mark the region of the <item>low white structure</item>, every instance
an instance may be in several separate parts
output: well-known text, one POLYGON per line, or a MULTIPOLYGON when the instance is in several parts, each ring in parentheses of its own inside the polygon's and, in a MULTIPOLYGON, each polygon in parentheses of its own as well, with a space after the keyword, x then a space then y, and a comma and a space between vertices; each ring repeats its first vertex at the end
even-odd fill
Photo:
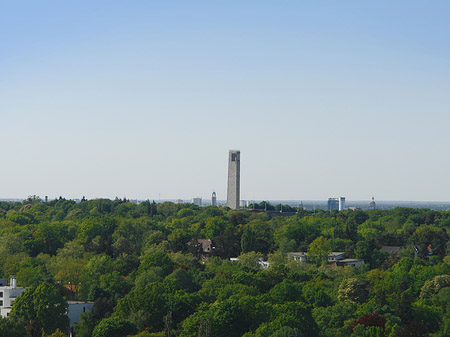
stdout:
POLYGON ((307 253, 305 252, 290 252, 292 253, 287 253, 288 257, 296 261, 303 262, 308 262, 307 253))
POLYGON ((357 267, 361 266, 365 264, 365 261, 361 259, 354 259, 346 258, 348 259, 343 259, 339 261, 336 261, 336 266, 341 266, 339 267, 348 266, 357 267))
POLYGON ((328 257, 328 262, 332 263, 337 261, 345 259, 345 253, 343 252, 331 252, 328 257))
POLYGON ((80 320, 80 315, 87 311, 93 310, 92 309, 94 302, 72 301, 68 301, 68 309, 67 316, 69 317, 70 325, 69 325, 71 328, 74 323, 78 323, 80 320))
MULTIPOLYGON (((296 261, 303 262, 309 262, 308 257, 308 253, 306 252, 290 252, 292 253, 287 253, 288 257, 296 261)), ((343 252, 331 252, 328 256, 328 262, 331 263, 339 261, 345 258, 345 253, 343 252)))
MULTIPOLYGON (((26 288, 21 287, 17 287, 16 279, 13 275, 10 280, 10 286, 4 285, 0 286, 0 315, 3 317, 8 317, 11 310, 13 304, 15 300, 26 288)), ((5 284, 3 281, 1 284, 5 284)))
MULTIPOLYGON (((266 261, 265 262, 263 258, 258 258, 258 264, 261 268, 266 269, 270 267, 270 263, 266 261)), ((229 260, 232 262, 239 262, 242 260, 239 258, 230 258, 229 260)))
POLYGON ((257 263, 259 263, 260 267, 264 269, 268 269, 270 267, 270 263, 266 261, 261 260, 257 263))

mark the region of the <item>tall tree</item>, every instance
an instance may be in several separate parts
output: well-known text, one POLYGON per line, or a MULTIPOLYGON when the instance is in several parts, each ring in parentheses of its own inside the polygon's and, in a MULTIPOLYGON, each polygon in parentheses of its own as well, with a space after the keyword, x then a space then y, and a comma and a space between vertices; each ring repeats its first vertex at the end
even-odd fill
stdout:
POLYGON ((59 329, 63 331, 67 331, 69 324, 69 320, 66 314, 68 305, 64 298, 60 295, 56 287, 49 283, 43 283, 37 287, 32 287, 25 290, 14 302, 11 313, 11 317, 21 319, 27 322, 29 326, 31 337, 40 337, 43 329, 45 333, 50 334, 59 329))
POLYGON ((321 236, 312 241, 308 248, 308 259, 318 264, 327 260, 331 250, 329 243, 327 239, 321 236))

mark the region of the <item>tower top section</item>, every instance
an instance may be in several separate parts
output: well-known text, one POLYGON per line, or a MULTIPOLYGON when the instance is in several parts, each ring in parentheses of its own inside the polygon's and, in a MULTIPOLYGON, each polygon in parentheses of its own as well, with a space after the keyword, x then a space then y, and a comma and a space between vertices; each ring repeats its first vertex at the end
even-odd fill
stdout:
POLYGON ((240 162, 240 151, 238 150, 230 150, 229 153, 229 162, 240 162))

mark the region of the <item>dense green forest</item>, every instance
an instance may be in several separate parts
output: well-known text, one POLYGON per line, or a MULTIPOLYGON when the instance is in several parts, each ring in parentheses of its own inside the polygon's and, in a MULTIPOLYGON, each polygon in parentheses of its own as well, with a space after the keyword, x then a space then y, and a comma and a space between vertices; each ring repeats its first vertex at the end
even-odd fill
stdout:
POLYGON ((94 309, 83 314, 81 322, 75 326, 76 337, 136 336, 225 337, 402 336, 450 336, 450 248, 449 244, 450 212, 401 208, 386 210, 327 212, 319 210, 313 213, 301 210, 293 216, 285 217, 247 210, 233 211, 223 207, 200 207, 190 204, 156 203, 148 201, 137 204, 118 199, 83 200, 79 203, 62 198, 46 202, 34 196, 20 203, 0 202, 0 273, 3 279, 15 274, 18 286, 29 287, 15 302, 10 317, 0 320, 0 336, 64 336, 69 326, 63 310, 45 314, 49 308, 65 308, 65 299, 94 301, 94 309), (344 252, 348 258, 364 259, 366 263, 360 267, 333 267, 326 262, 330 251, 344 252), (287 252, 308 252, 311 264, 287 259, 287 252), (198 239, 211 239, 213 248, 207 259, 198 239), (401 246, 397 254, 387 254, 381 246, 401 246), (271 264, 264 269, 259 263, 262 258, 271 264), (239 257, 240 261, 230 261, 229 257, 239 257))

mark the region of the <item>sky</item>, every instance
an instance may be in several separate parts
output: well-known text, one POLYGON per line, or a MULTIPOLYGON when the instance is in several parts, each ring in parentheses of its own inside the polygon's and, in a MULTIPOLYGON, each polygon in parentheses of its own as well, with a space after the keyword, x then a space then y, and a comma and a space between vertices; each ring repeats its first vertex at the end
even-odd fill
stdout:
POLYGON ((219 200, 226 199, 228 150, 241 150, 241 200, 320 200, 343 195, 349 200, 395 200, 450 201, 450 19, 450 2, 446 0, 310 1, 278 0, 183 1, 53 0, 0 1, 0 198, 25 198, 30 195, 76 198, 183 199, 198 197, 209 199, 214 189, 219 200))

